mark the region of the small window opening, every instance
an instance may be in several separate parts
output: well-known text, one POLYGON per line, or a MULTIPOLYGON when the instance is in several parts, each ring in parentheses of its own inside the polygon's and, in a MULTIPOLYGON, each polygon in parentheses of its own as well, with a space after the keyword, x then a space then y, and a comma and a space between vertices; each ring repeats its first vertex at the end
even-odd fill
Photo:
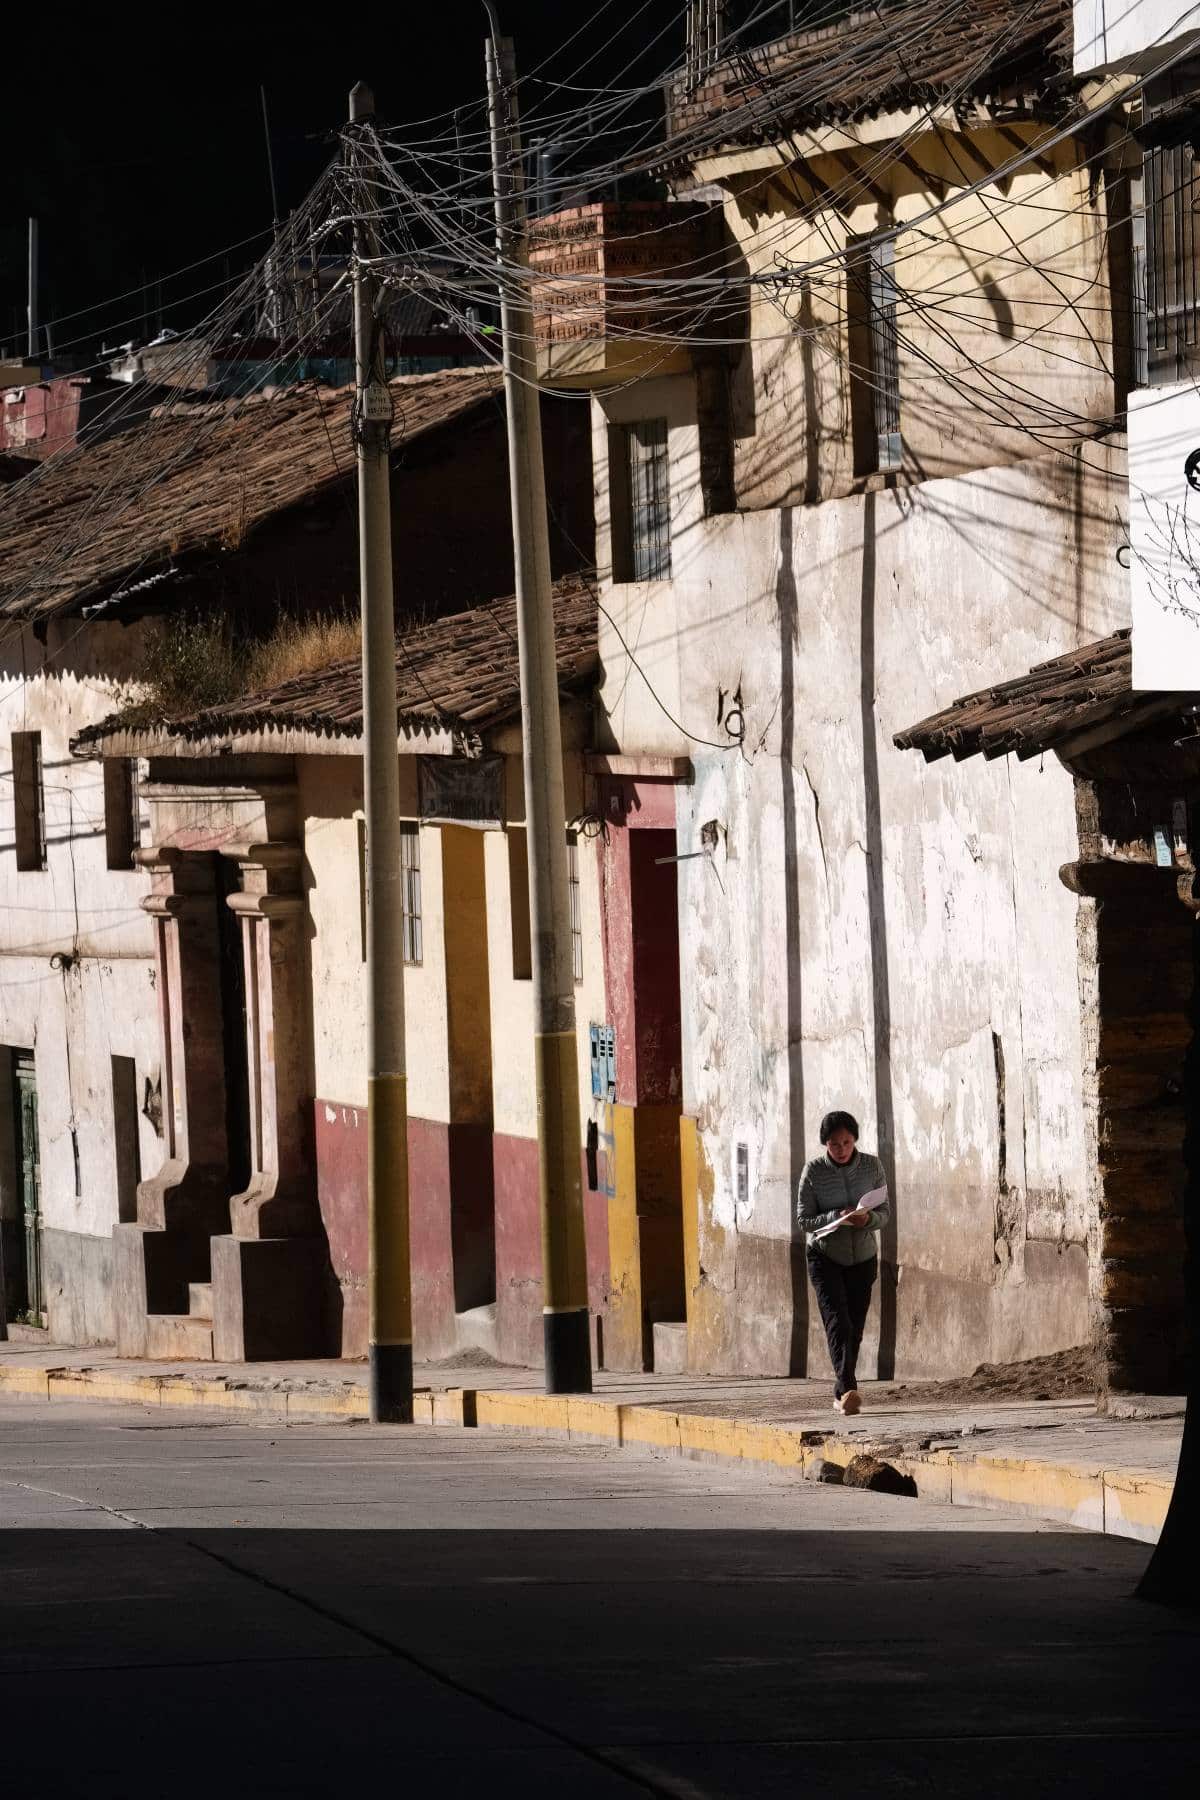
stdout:
POLYGON ((528 980, 532 978, 529 879, 526 830, 522 827, 509 827, 506 834, 508 847, 513 979, 528 980))
POLYGON ((22 871, 44 870, 47 866, 44 791, 41 734, 35 730, 12 733, 12 778, 14 805, 14 831, 17 868, 22 871))
POLYGON ((103 766, 104 779, 105 830, 107 866, 110 870, 127 870, 133 867, 134 854, 140 846, 139 799, 136 762, 132 759, 105 759, 103 766))
POLYGON ((402 893, 403 961, 410 965, 420 965, 423 960, 423 943, 420 843, 419 826, 415 823, 402 823, 401 828, 400 859, 402 893))
POLYGON ((666 418, 658 418, 610 428, 609 449, 612 525, 613 579, 619 583, 671 577, 669 438, 666 418))
POLYGON ((855 474, 859 476, 898 469, 902 464, 899 356, 894 241, 891 237, 851 242, 847 263, 847 310, 853 446, 855 474))
POLYGON ((567 831, 568 892, 569 896, 573 975, 576 984, 582 983, 584 975, 582 918, 577 835, 574 831, 567 831))

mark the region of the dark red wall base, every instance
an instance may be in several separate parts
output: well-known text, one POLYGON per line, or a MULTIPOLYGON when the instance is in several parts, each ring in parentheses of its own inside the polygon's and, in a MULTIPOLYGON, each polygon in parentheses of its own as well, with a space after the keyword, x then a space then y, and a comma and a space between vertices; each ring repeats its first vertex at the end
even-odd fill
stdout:
MULTIPOLYGON (((415 1357, 428 1362, 457 1350, 456 1311, 489 1299, 487 1270, 491 1260, 487 1229, 494 1189, 497 1354, 502 1361, 538 1367, 542 1360, 542 1279, 536 1147, 534 1140, 492 1133, 486 1127, 409 1118, 410 1219, 415 1357), (452 1198, 459 1195, 457 1244, 452 1229, 452 1198), (455 1250, 459 1269, 458 1307, 455 1292, 455 1250)), ((365 1356, 367 1349, 367 1110, 319 1100, 315 1103, 318 1192, 342 1316, 331 1322, 331 1337, 346 1357, 365 1356)), ((606 1308, 609 1276, 607 1199, 604 1194, 585 1191, 584 1198, 590 1307, 601 1316, 606 1308)))

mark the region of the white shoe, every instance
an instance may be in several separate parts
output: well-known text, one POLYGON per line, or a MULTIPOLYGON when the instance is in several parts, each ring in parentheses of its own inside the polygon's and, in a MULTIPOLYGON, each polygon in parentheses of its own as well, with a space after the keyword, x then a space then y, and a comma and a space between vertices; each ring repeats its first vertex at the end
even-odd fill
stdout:
POLYGON ((833 1410, 840 1414, 845 1411, 843 1397, 835 1397, 833 1404, 833 1410))

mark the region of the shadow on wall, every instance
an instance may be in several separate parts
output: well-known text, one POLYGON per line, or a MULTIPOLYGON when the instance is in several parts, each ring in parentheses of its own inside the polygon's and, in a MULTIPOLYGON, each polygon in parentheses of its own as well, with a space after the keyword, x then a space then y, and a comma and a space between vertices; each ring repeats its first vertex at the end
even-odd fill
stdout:
POLYGON ((795 669, 798 640, 798 600, 794 564, 794 513, 786 508, 780 512, 780 544, 776 594, 779 620, 781 672, 780 743, 781 802, 783 827, 787 988, 786 1004, 789 1110, 789 1192, 792 1311, 789 1373, 798 1377, 807 1373, 808 1295, 804 1237, 796 1218, 796 1200, 805 1160, 805 1127, 803 1058, 802 975, 799 915, 799 863, 794 758, 795 734, 795 669))
POLYGON ((868 915, 872 986, 873 1060, 878 1154, 882 1160, 892 1201, 892 1216, 884 1230, 880 1261, 878 1379, 891 1380, 895 1372, 897 1305, 897 1205, 894 1139, 895 1122, 891 1062, 891 1009, 880 784, 875 706, 876 673, 877 495, 869 492, 863 496, 861 604, 860 690, 868 915))

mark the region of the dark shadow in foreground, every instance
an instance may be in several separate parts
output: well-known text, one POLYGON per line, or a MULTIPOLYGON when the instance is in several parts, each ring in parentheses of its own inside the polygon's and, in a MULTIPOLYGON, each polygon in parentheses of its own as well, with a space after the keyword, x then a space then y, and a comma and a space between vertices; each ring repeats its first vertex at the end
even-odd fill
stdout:
POLYGON ((0 1541, 0 1651, 7 1785, 67 1796, 328 1794, 378 1771, 394 1793, 546 1793, 566 1782, 577 1797, 640 1792, 725 1796, 935 1791, 941 1796, 1055 1792, 1091 1797, 1134 1775, 1158 1795, 1191 1794, 1198 1743, 1195 1698, 1200 1633, 1180 1617, 1129 1600, 1147 1553, 1139 1546, 1069 1532, 697 1531, 144 1531, 114 1524, 111 1529, 11 1531, 0 1541))

